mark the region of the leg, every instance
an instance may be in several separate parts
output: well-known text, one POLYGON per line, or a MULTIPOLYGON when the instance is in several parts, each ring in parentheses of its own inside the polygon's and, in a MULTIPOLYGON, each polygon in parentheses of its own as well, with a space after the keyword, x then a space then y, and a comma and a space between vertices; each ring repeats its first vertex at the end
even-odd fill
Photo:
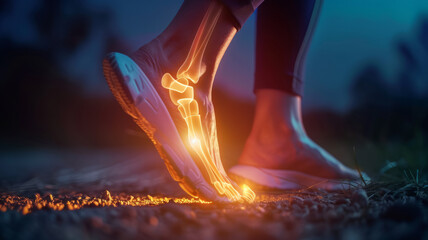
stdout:
POLYGON ((257 22, 256 77, 255 87, 256 99, 255 117, 251 133, 247 141, 239 161, 240 164, 272 169, 294 170, 322 178, 335 179, 339 178, 354 179, 358 177, 357 172, 346 167, 310 139, 307 135, 304 128, 301 115, 301 106, 303 63, 307 46, 319 8, 318 3, 314 0, 285 1, 277 0, 271 0, 265 2, 259 9, 257 22))
MULTIPOLYGON (((218 195, 233 201, 244 199, 251 202, 255 197, 250 189, 241 189, 229 180, 223 168, 219 154, 217 141, 214 110, 211 100, 211 88, 218 65, 225 51, 240 25, 251 11, 244 14, 237 14, 218 1, 202 0, 186 0, 169 26, 155 39, 142 47, 128 58, 122 54, 114 53, 108 56, 104 62, 104 69, 105 75, 113 92, 126 112, 133 117, 152 140, 160 153, 172 175, 189 194, 211 200, 218 200, 218 195)), ((251 1, 224 0, 229 3, 239 2, 238 6, 254 10, 251 1)))

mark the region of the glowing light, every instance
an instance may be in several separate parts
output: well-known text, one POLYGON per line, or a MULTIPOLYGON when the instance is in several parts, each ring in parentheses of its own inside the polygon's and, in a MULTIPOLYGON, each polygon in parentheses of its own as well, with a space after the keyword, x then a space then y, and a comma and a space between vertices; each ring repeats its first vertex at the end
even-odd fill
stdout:
POLYGON ((243 198, 249 202, 255 201, 254 200, 256 196, 254 192, 252 191, 250 187, 248 187, 245 183, 242 187, 243 193, 243 198))
POLYGON ((40 194, 36 193, 33 198, 7 194, 0 194, 0 212, 5 212, 9 210, 16 210, 25 215, 34 211, 48 209, 56 211, 69 210, 76 210, 87 207, 107 207, 130 206, 156 206, 170 203, 181 204, 209 204, 211 203, 199 199, 191 198, 177 198, 159 197, 148 195, 131 195, 122 193, 114 195, 112 195, 107 189, 102 196, 91 196, 84 194, 80 194, 80 193, 68 195, 69 194, 54 196, 50 194, 42 197, 40 194))
POLYGON ((192 139, 191 139, 190 143, 193 145, 198 145, 200 141, 199 140, 199 139, 194 138, 192 139))
POLYGON ((197 84, 201 75, 203 74, 204 70, 202 59, 207 45, 216 24, 221 13, 221 8, 217 7, 214 1, 207 11, 197 32, 186 59, 179 69, 175 78, 169 73, 164 74, 161 82, 163 87, 169 90, 169 94, 172 102, 177 105, 182 117, 186 123, 188 131, 188 137, 191 148, 196 154, 208 173, 209 179, 214 187, 220 195, 226 195, 227 198, 233 201, 237 201, 244 200, 250 202, 254 201, 255 195, 253 191, 247 186, 242 194, 235 189, 229 179, 220 172, 209 149, 209 141, 203 132, 201 117, 199 111, 198 103, 194 98, 194 87, 188 85, 190 83, 197 84))

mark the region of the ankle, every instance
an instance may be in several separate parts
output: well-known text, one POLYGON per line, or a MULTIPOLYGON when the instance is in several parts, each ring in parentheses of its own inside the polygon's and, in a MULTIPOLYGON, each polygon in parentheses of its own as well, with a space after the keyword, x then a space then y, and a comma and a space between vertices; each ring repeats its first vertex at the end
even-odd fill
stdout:
POLYGON ((302 137, 306 136, 301 116, 301 107, 300 103, 301 101, 299 96, 290 95, 282 91, 267 89, 257 91, 256 96, 256 105, 255 116, 250 138, 258 139, 264 142, 273 141, 269 139, 302 137))
POLYGON ((299 135, 298 132, 294 129, 285 125, 279 126, 281 124, 274 124, 276 125, 268 124, 263 125, 253 126, 252 130, 247 140, 247 144, 256 147, 273 147, 279 144, 284 144, 284 142, 289 141, 293 139, 297 139, 299 135))
POLYGON ((199 1, 199 8, 191 7, 191 11, 184 4, 179 13, 167 29, 159 35, 156 39, 160 46, 165 57, 170 64, 169 68, 174 69, 168 73, 177 78, 176 74, 183 74, 176 72, 182 70, 191 73, 188 77, 192 78, 194 82, 198 82, 200 77, 202 81, 198 84, 200 88, 204 88, 210 90, 216 72, 221 59, 226 49, 236 32, 236 29, 233 24, 223 5, 215 1, 199 1), (193 10, 198 8, 198 12, 193 10), (183 63, 185 67, 181 69, 183 63), (192 65, 185 65, 189 63, 192 65))
POLYGON ((152 41, 155 46, 156 44, 159 51, 161 56, 162 55, 166 65, 168 66, 169 73, 175 76, 179 68, 184 61, 188 53, 190 46, 188 39, 184 39, 184 37, 178 35, 174 36, 166 37, 161 35, 152 41))

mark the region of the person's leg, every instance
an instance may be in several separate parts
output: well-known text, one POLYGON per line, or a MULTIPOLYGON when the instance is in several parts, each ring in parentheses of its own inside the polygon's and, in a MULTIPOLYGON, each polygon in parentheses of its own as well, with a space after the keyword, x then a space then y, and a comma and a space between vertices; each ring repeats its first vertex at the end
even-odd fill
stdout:
MULTIPOLYGON (((211 88, 217 68, 226 49, 236 33, 242 26, 245 21, 263 0, 185 0, 179 11, 166 29, 156 38, 143 46, 133 54, 133 58, 137 61, 149 79, 152 79, 156 88, 160 88, 163 100, 169 100, 169 92, 161 86, 161 80, 164 73, 169 73, 175 76, 179 69, 186 59, 199 27, 210 5, 214 5, 215 9, 222 9, 208 42, 199 66, 203 71, 198 81, 196 89, 197 94, 196 98, 205 98, 200 102, 206 102, 211 106, 211 88)), ((185 125, 176 109, 176 105, 170 104, 166 107, 171 108, 174 120, 177 119, 176 125, 180 128, 185 125)), ((203 112, 202 116, 208 114, 207 118, 211 118, 208 113, 203 112)), ((213 112, 206 109, 204 111, 213 112)))
MULTIPOLYGON (((221 59, 231 40, 244 21, 254 10, 254 1, 230 0, 224 0, 224 5, 221 1, 207 0, 186 0, 170 24, 156 39, 144 45, 129 58, 121 54, 114 53, 108 56, 104 62, 104 71, 108 82, 113 92, 127 113, 132 116, 151 138, 175 179, 180 182, 182 187, 190 194, 214 200, 205 193, 201 193, 202 184, 199 175, 203 175, 205 180, 222 195, 231 200, 236 200, 240 198, 240 189, 233 185, 228 178, 222 166, 219 154, 216 133, 214 110, 211 100, 211 89, 214 77, 221 59), (243 14, 240 9, 248 9, 243 14), (161 109, 164 104, 166 111, 161 109), (149 90, 152 85, 154 90, 149 90), (169 124, 171 118, 173 124, 169 124)), ((242 197, 253 197, 247 189, 248 195, 241 191, 242 197)))
POLYGON ((309 138, 306 133, 303 124, 301 114, 301 106, 303 67, 303 63, 308 45, 320 7, 320 1, 312 0, 271 0, 266 2, 258 9, 257 22, 256 67, 255 82, 256 103, 255 116, 251 133, 247 140, 242 154, 239 160, 239 164, 271 169, 293 170, 320 177, 332 179, 343 178, 358 178, 357 172, 346 167, 309 138))

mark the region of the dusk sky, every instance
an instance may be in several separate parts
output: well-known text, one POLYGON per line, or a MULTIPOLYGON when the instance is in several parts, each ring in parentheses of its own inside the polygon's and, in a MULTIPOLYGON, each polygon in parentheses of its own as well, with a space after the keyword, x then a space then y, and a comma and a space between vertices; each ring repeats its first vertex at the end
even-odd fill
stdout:
MULTIPOLYGON (((418 0, 346 0, 325 0, 317 26, 308 55, 306 67, 306 83, 303 103, 306 110, 316 107, 328 108, 341 111, 350 105, 349 88, 356 73, 369 63, 373 62, 380 65, 388 76, 394 75, 399 62, 395 46, 398 40, 412 41, 416 29, 421 18, 428 15, 428 1, 418 0)), ((112 0, 93 0, 82 2, 90 9, 107 9, 112 15, 111 24, 115 36, 132 51, 154 37, 164 29, 180 7, 182 1, 171 0, 153 1, 141 1, 135 0, 118 3, 112 0)), ((255 20, 254 14, 237 35, 228 49, 220 66, 215 83, 223 87, 232 93, 250 99, 254 99, 252 91, 254 66, 255 20)), ((68 71, 77 77, 91 94, 109 94, 101 72, 101 60, 104 54, 104 47, 101 43, 106 29, 95 29, 87 42, 74 54, 64 58, 62 65, 68 71)), ((11 36, 21 42, 32 44, 40 41, 32 29, 32 24, 28 17, 30 9, 39 1, 18 0, 13 3, 11 11, 2 18, 0 24, 1 34, 11 36), (21 26, 18 28, 14 27, 11 22, 21 26)))

